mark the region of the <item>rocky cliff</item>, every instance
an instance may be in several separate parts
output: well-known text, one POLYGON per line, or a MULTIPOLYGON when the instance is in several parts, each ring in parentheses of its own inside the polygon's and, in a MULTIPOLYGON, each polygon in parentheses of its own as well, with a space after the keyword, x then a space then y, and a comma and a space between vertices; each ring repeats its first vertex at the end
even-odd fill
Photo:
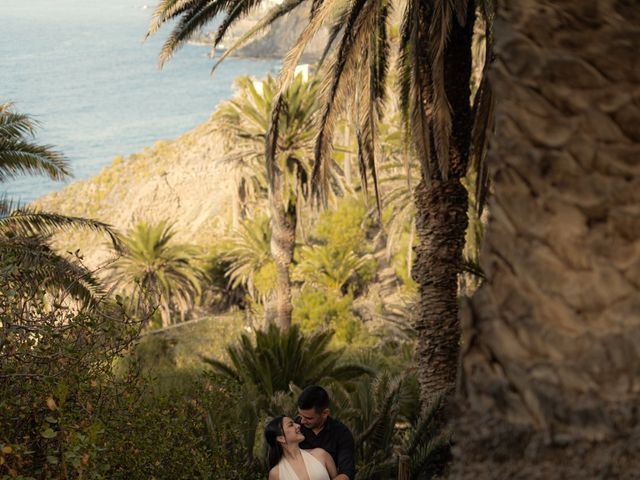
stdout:
MULTIPOLYGON (((213 130, 213 122, 209 120, 174 140, 157 142, 154 146, 124 158, 117 157, 96 176, 88 180, 75 182, 61 191, 47 195, 35 202, 35 206, 44 210, 70 215, 92 218, 106 222, 123 232, 142 219, 153 223, 166 219, 175 223, 176 240, 203 245, 211 244, 224 232, 231 220, 230 215, 233 185, 228 166, 218 161, 222 155, 222 140, 213 130)), ((67 250, 79 248, 88 265, 94 267, 110 257, 106 239, 96 234, 85 232, 61 235, 56 241, 60 247, 67 250)))
MULTIPOLYGON (((295 10, 277 20, 270 26, 266 28, 244 47, 236 51, 232 56, 254 58, 284 58, 308 22, 308 11, 303 8, 295 10)), ((223 40, 224 46, 228 47, 232 45, 248 31, 255 26, 266 13, 268 9, 263 9, 237 21, 227 32, 223 40)), ((315 36, 308 44, 301 58, 302 63, 315 63, 320 59, 329 36, 328 28, 322 27, 315 36)), ((216 34, 216 30, 200 34, 192 42, 201 45, 213 45, 216 34)), ((221 52, 217 51, 211 53, 212 57, 220 56, 221 52)))
MULTIPOLYGON (((308 22, 308 12, 305 10, 298 9, 277 20, 264 36, 252 42, 238 52, 238 56, 255 57, 264 57, 283 58, 294 44, 300 34, 308 22)), ((301 61, 307 63, 313 63, 318 61, 324 49, 328 36, 328 29, 322 27, 317 35, 310 41, 302 56, 301 61)))

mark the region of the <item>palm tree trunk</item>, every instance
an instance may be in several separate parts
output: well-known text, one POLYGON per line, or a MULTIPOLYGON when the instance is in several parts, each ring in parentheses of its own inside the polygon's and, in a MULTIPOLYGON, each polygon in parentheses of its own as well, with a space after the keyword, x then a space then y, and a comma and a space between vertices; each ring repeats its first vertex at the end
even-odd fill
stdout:
POLYGON ((462 256, 468 219, 467 215, 468 195, 460 180, 466 173, 468 162, 472 120, 470 103, 471 43, 475 13, 474 1, 470 1, 465 25, 461 25, 454 19, 447 46, 444 51, 444 70, 445 86, 452 113, 452 128, 450 142, 448 178, 444 179, 435 171, 426 183, 423 179, 415 189, 416 215, 416 232, 419 240, 412 275, 419 286, 420 300, 419 314, 415 324, 418 335, 417 357, 423 405, 427 409, 439 396, 453 392, 457 372, 460 332, 458 316, 457 280, 462 268, 462 256))
POLYGON ((412 272, 413 277, 419 285, 420 301, 419 316, 415 324, 418 335, 418 346, 416 352, 423 403, 427 408, 439 395, 451 393, 456 380, 460 335, 460 328, 458 317, 457 281, 460 270, 467 222, 467 192, 458 179, 446 181, 419 183, 415 191, 416 213, 416 231, 420 241, 416 247, 416 257, 412 272))
POLYGON ((233 187, 234 189, 232 197, 232 217, 231 224, 233 229, 238 229, 240 222, 241 212, 240 187, 240 183, 236 175, 234 178, 234 183, 233 187))
POLYGON ((160 314, 161 318, 162 328, 167 328, 171 323, 171 318, 169 305, 162 301, 161 302, 159 307, 160 309, 160 314))
POLYGON ((480 259, 489 280, 476 294, 463 315, 464 353, 460 403, 465 412, 456 425, 458 443, 453 478, 529 478, 536 479, 637 478, 640 453, 640 348, 640 126, 639 79, 640 25, 637 2, 581 0, 501 0, 496 21, 496 59, 492 75, 496 97, 496 135, 489 158, 494 187, 486 239, 480 259))
POLYGON ((274 175, 273 188, 270 188, 269 197, 272 233, 271 242, 271 253, 276 266, 276 311, 277 321, 281 329, 288 329, 291 324, 292 309, 290 269, 293 259, 295 243, 297 216, 295 201, 291 201, 285 206, 281 173, 277 171, 274 175))

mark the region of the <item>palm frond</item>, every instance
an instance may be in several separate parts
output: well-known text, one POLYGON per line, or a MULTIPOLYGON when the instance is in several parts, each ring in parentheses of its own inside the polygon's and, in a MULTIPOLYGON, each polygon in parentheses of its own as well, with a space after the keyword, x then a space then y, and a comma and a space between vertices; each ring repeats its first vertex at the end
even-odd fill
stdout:
POLYGON ((416 154, 420 162, 423 179, 428 182, 437 170, 433 159, 431 142, 432 134, 428 115, 426 109, 430 104, 427 90, 430 76, 428 60, 426 53, 417 47, 421 44, 420 37, 425 34, 420 31, 420 19, 424 14, 422 2, 415 0, 408 0, 404 20, 401 47, 404 41, 404 49, 399 57, 403 89, 402 110, 412 134, 413 144, 416 150, 416 154))
POLYGON ((493 130, 494 108, 495 102, 492 89, 488 77, 488 70, 492 62, 493 50, 493 6, 491 0, 484 0, 482 4, 481 12, 484 25, 484 55, 482 73, 482 78, 475 97, 472 111, 473 121, 469 167, 477 171, 475 191, 476 212, 479 217, 482 213, 489 189, 489 174, 486 162, 486 156, 488 151, 490 134, 493 130))
POLYGON ((43 212, 30 207, 24 207, 14 210, 8 215, 0 218, 0 233, 5 232, 12 232, 13 234, 25 236, 40 235, 49 235, 57 232, 78 229, 85 229, 108 235, 114 248, 119 252, 122 248, 122 244, 117 232, 114 228, 107 224, 99 221, 80 217, 74 217, 53 213, 43 212))
POLYGON ((285 56, 278 80, 279 89, 280 93, 286 91, 293 80, 295 70, 307 45, 314 37, 330 16, 335 15, 335 9, 340 5, 340 0, 325 0, 314 15, 310 19, 308 23, 301 33, 293 46, 285 56))
POLYGON ((349 11, 346 8, 337 14, 329 33, 323 52, 318 61, 318 68, 321 68, 331 51, 337 38, 344 32, 344 26, 346 22, 349 11))
POLYGON ((428 45, 429 63, 431 67, 431 89, 432 109, 434 144, 434 150, 436 154, 439 176, 444 179, 448 178, 449 162, 449 149, 452 126, 452 113, 445 87, 444 60, 444 52, 448 41, 453 12, 448 0, 433 2, 433 10, 428 33, 429 41, 428 45))
POLYGON ((261 0, 238 0, 233 6, 227 10, 227 14, 219 26, 214 39, 214 46, 217 46, 222 40, 230 27, 240 19, 245 16, 254 8, 259 4, 261 0))
POLYGON ((209 357, 202 356, 201 358, 203 362, 204 362, 210 366, 218 373, 238 382, 241 382, 241 378, 233 368, 222 362, 213 358, 209 357))
POLYGON ((223 11, 233 7, 237 3, 243 0, 214 0, 212 1, 202 1, 192 3, 178 14, 174 15, 171 19, 180 16, 178 23, 173 29, 163 44, 159 58, 159 64, 161 68, 174 54, 179 49, 195 34, 206 24, 223 11))
POLYGON ((69 176, 70 172, 66 161, 62 154, 54 150, 53 147, 46 145, 37 145, 26 141, 0 138, 0 182, 3 182, 18 175, 25 174, 44 174, 54 180, 61 180, 69 176))
POLYGON ((93 273, 72 257, 65 257, 54 252, 48 244, 48 237, 41 235, 34 235, 29 237, 21 236, 8 237, 4 236, 0 238, 0 261, 3 265, 11 257, 11 262, 16 265, 28 279, 27 283, 37 288, 42 288, 61 302, 69 298, 80 302, 84 308, 91 309, 97 306, 99 302, 105 294, 104 289, 93 273))
POLYGON ((146 38, 156 33, 163 24, 168 21, 179 16, 184 13, 192 9, 196 4, 201 2, 203 0, 162 0, 154 10, 151 22, 146 35, 146 38))
POLYGON ((35 131, 37 124, 29 115, 18 113, 13 110, 13 103, 8 102, 0 104, 0 138, 7 139, 18 139, 28 135, 33 135, 35 131))
POLYGON ((213 74, 219 65, 228 57, 244 46, 272 24, 279 18, 292 11, 306 0, 287 0, 282 3, 273 7, 252 27, 230 46, 226 50, 223 54, 213 66, 211 72, 213 74))
POLYGON ((55 180, 63 179, 70 175, 67 162, 63 155, 50 146, 36 144, 29 140, 35 133, 36 123, 27 115, 15 112, 11 103, 2 103, 0 107, 0 183, 21 174, 44 174, 55 180))
POLYGON ((345 26, 345 32, 329 67, 331 75, 327 76, 322 88, 322 95, 324 107, 319 124, 319 132, 316 140, 314 168, 312 174, 312 184, 314 197, 326 205, 326 193, 329 180, 329 160, 331 156, 333 130, 337 114, 337 105, 343 104, 347 82, 354 83, 357 70, 358 57, 365 50, 371 29, 375 22, 375 2, 368 2, 364 0, 353 0, 345 26))

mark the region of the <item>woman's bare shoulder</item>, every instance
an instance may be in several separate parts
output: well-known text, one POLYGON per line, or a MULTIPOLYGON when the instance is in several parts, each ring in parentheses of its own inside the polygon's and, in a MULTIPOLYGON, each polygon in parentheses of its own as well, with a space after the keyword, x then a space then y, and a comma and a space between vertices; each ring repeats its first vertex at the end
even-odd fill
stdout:
POLYGON ((279 467, 276 465, 270 470, 268 480, 279 480, 279 467))
POLYGON ((311 449, 305 450, 310 453, 315 457, 319 459, 323 459, 330 455, 329 454, 326 450, 325 450, 321 448, 315 448, 311 449))

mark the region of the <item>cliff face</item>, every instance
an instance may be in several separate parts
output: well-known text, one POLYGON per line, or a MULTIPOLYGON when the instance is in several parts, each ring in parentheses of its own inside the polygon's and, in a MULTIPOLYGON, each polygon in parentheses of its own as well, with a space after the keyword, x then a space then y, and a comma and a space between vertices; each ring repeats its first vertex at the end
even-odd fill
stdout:
MULTIPOLYGON (((34 205, 44 210, 70 215, 87 217, 103 221, 112 225, 122 233, 141 220, 154 223, 165 219, 175 223, 176 240, 192 244, 207 245, 215 242, 227 228, 231 220, 230 214, 233 195, 233 183, 228 166, 218 161, 222 155, 222 139, 212 131, 213 125, 210 120, 172 141, 161 141, 139 153, 133 154, 126 158, 116 157, 111 165, 105 168, 96 176, 88 180, 75 182, 59 192, 50 194, 36 201, 34 205)), ((66 250, 79 248, 89 266, 94 267, 111 257, 105 237, 87 232, 75 232, 59 236, 56 241, 59 247, 66 250)))
MULTIPOLYGON (((293 45, 308 22, 308 12, 305 10, 297 9, 281 18, 276 21, 264 36, 255 40, 243 48, 239 50, 237 56, 254 57, 264 57, 283 58, 293 45)), ((302 62, 311 63, 318 61, 323 51, 328 38, 328 29, 323 27, 308 45, 301 59, 302 62)), ((244 31, 248 30, 247 25, 241 27, 244 31)))

